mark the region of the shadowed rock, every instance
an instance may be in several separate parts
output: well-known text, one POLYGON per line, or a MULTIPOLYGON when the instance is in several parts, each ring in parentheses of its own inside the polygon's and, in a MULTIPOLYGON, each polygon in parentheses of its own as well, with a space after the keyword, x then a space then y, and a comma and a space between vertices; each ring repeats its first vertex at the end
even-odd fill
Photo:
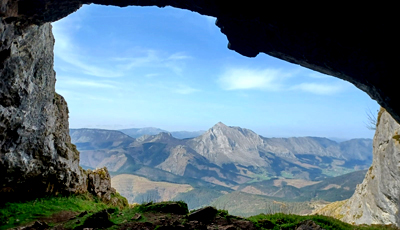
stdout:
POLYGON ((218 211, 213 207, 209 206, 197 210, 192 213, 189 214, 188 219, 191 221, 208 222, 212 221, 216 215, 218 211))

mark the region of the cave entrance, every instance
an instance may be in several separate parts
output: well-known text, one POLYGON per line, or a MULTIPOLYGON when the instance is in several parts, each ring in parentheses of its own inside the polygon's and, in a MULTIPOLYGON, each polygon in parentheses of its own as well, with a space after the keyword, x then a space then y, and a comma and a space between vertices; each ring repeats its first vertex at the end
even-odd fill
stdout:
MULTIPOLYGON (((341 141, 353 138, 372 138, 373 132, 365 127, 366 109, 377 110, 379 106, 365 94, 349 83, 263 54, 253 58, 244 57, 226 48, 228 41, 215 25, 215 19, 175 8, 137 7, 120 8, 88 5, 52 25, 56 41, 55 50, 55 69, 57 73, 57 91, 66 98, 69 106, 71 128, 94 128, 111 129, 138 128, 151 126, 170 131, 190 131, 207 130, 220 121, 230 126, 238 126, 250 129, 265 137, 319 136, 341 141)), ((288 181, 278 181, 276 186, 287 186, 288 181)), ((158 191, 151 190, 151 196, 159 197, 158 191)), ((281 176, 291 177, 290 172, 281 176)), ((264 180, 260 177, 255 180, 264 180)))
POLYGON ((169 130, 204 130, 221 121, 227 124, 249 128, 264 136, 320 136, 346 139, 357 137, 371 138, 374 132, 365 129, 366 109, 378 110, 378 104, 350 83, 262 54, 254 58, 248 58, 226 48, 228 41, 215 24, 215 19, 172 7, 127 7, 123 8, 95 5, 85 5, 80 10, 53 24, 53 29, 56 41, 55 50, 55 69, 57 73, 57 91, 67 99, 70 112, 70 127, 75 128, 84 127, 118 129, 136 127, 155 126, 169 130))

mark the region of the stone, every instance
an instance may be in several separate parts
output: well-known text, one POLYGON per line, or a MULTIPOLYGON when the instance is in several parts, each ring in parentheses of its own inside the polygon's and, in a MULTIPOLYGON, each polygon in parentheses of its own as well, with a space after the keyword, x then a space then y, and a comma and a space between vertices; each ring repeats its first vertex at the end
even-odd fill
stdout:
POLYGON ((214 207, 208 206, 197 210, 193 212, 188 215, 188 219, 191 221, 208 222, 212 221, 215 217, 218 211, 214 207))
POLYGON ((27 230, 42 230, 49 229, 50 227, 46 222, 36 221, 35 222, 32 226, 25 227, 24 229, 27 230))
POLYGON ((141 214, 137 213, 130 219, 133 220, 138 220, 142 218, 141 214))
POLYGON ((88 181, 87 179, 88 187, 88 192, 92 193, 94 195, 107 201, 111 201, 111 194, 116 192, 112 190, 111 183, 111 178, 108 171, 106 167, 98 169, 91 171, 93 170, 87 170, 87 175, 88 181))
POLYGON ((320 227, 320 226, 313 221, 311 220, 306 220, 301 222, 296 226, 295 230, 324 230, 324 229, 320 227))
POLYGON ((258 225, 263 228, 268 229, 273 229, 275 225, 274 223, 268 220, 260 220, 259 222, 258 220, 258 225))
POLYGON ((110 214, 106 211, 108 210, 102 210, 88 217, 83 224, 83 225, 78 227, 78 229, 91 228, 96 228, 94 229, 102 228, 106 228, 110 227, 115 224, 114 223, 110 221, 110 214))

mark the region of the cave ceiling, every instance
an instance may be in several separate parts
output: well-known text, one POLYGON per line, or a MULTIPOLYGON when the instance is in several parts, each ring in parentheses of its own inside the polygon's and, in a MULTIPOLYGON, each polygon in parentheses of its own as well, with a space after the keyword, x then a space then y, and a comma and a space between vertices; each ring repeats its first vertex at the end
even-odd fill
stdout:
POLYGON ((396 28, 398 23, 393 12, 395 7, 390 5, 380 6, 379 4, 358 6, 353 8, 343 5, 309 5, 302 3, 295 5, 285 2, 277 3, 261 1, 176 0, 43 0, 1 0, 0 14, 5 22, 16 22, 22 27, 32 24, 42 24, 58 20, 76 11, 84 4, 92 4, 111 5, 123 7, 128 6, 156 6, 160 7, 171 6, 196 12, 218 18, 216 24, 227 37, 229 43, 228 48, 248 57, 255 57, 261 52, 301 66, 348 81, 366 93, 388 111, 396 120, 400 123, 400 104, 397 100, 398 90, 394 68, 397 57, 395 53, 398 49, 396 28))

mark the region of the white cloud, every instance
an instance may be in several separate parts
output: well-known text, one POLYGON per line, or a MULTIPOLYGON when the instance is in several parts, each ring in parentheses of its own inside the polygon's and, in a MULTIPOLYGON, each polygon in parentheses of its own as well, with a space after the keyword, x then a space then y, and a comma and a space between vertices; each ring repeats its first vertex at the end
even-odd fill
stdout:
POLYGON ((344 90, 345 88, 345 86, 341 84, 330 84, 312 83, 301 83, 301 84, 291 87, 291 90, 300 90, 302 91, 320 95, 332 95, 340 92, 344 90))
POLYGON ((93 81, 85 79, 81 79, 68 77, 57 77, 58 79, 58 84, 62 86, 81 86, 95 88, 101 88, 116 89, 119 87, 115 86, 115 83, 110 81, 93 81))
POLYGON ((179 53, 175 53, 171 55, 166 59, 170 60, 182 60, 191 58, 191 57, 187 55, 182 52, 177 52, 179 53))
POLYGON ((114 58, 113 60, 120 62, 117 66, 125 71, 130 70, 141 67, 149 67, 164 68, 169 69, 179 75, 182 73, 185 65, 184 60, 192 58, 188 55, 187 55, 182 52, 172 53, 174 54, 169 55, 164 52, 162 52, 150 49, 146 49, 136 48, 138 49, 134 55, 142 55, 138 57, 118 58, 114 58))
POLYGON ((249 90, 254 89, 272 91, 299 91, 321 95, 332 95, 344 91, 348 85, 342 81, 339 82, 332 79, 329 76, 315 72, 311 75, 309 74, 306 76, 313 78, 314 82, 298 83, 299 84, 293 83, 294 78, 304 76, 301 71, 293 70, 289 72, 284 72, 279 69, 271 69, 271 68, 259 70, 244 68, 229 68, 219 77, 218 81, 222 88, 226 90, 249 90), (330 83, 325 82, 328 78, 330 83))
POLYGON ((218 80, 223 89, 228 90, 253 89, 258 89, 275 91, 283 89, 282 82, 288 75, 277 69, 269 69, 257 70, 242 68, 231 68, 226 70, 218 80))

